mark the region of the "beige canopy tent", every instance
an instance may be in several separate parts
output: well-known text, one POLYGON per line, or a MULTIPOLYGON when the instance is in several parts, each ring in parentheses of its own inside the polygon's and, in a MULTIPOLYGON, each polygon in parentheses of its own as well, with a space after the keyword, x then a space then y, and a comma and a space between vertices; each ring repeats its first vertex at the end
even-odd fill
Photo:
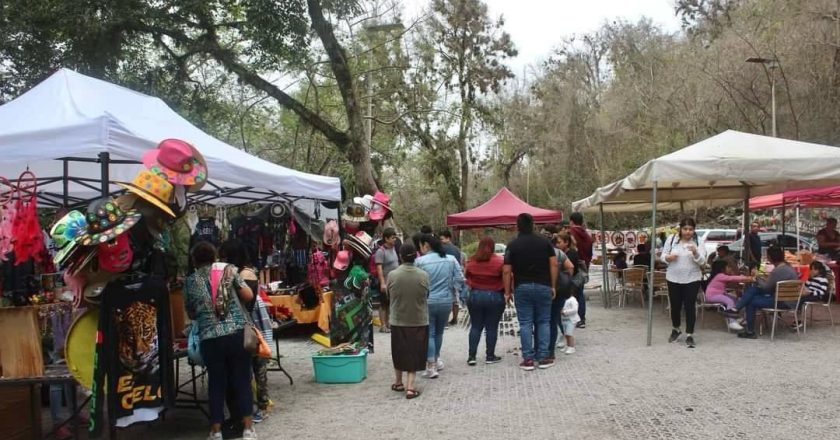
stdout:
MULTIPOLYGON (((777 193, 787 190, 840 184, 840 148, 817 144, 751 134, 729 130, 664 156, 651 160, 623 179, 595 190, 593 194, 572 204, 572 210, 586 212, 640 212, 650 210, 652 214, 652 230, 656 229, 656 210, 671 210, 728 205, 739 202, 748 202, 750 197, 777 193)), ((648 310, 648 324, 647 345, 651 344, 652 304, 650 300, 648 310)), ((650 285, 649 300, 654 291, 650 285)))

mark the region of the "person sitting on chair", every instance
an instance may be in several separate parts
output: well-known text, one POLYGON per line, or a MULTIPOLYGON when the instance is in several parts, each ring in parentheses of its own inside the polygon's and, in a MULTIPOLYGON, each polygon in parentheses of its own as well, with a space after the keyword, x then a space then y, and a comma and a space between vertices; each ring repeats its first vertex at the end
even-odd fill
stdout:
POLYGON ((774 245, 767 249, 767 257, 774 268, 767 279, 759 282, 757 284, 746 289, 743 295, 738 301, 735 306, 735 313, 746 308, 746 322, 747 326, 745 331, 738 333, 738 338, 756 339, 755 328, 755 315, 758 308, 774 307, 774 297, 777 283, 781 281, 798 280, 799 276, 795 269, 785 262, 784 253, 782 248, 774 245))

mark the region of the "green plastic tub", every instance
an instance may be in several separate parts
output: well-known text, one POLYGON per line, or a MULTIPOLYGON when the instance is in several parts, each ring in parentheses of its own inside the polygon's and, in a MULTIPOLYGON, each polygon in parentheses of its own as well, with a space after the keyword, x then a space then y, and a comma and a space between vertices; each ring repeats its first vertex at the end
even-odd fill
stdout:
POLYGON ((316 383, 357 383, 361 382, 366 378, 367 370, 367 349, 363 349, 359 354, 353 355, 334 355, 320 356, 316 354, 312 355, 315 379, 316 383))

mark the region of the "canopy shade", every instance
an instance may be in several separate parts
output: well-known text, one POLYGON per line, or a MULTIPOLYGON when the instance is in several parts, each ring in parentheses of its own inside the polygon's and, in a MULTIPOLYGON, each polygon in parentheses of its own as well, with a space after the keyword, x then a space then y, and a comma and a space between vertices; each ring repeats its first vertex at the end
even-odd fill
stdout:
POLYGON ((490 200, 475 208, 457 214, 447 215, 446 225, 461 228, 472 228, 494 226, 515 225, 517 216, 521 213, 530 213, 534 218, 535 223, 556 223, 562 220, 562 212, 539 208, 532 206, 520 199, 504 186, 490 200))
MULTIPOLYGON (((48 201, 60 200, 64 193, 63 176, 70 176, 67 192, 71 204, 98 196, 102 170, 98 160, 100 153, 108 153, 111 163, 109 167, 109 181, 130 181, 140 168, 139 161, 144 152, 153 148, 164 138, 177 138, 192 143, 206 159, 209 170, 210 182, 195 199, 200 201, 238 203, 252 200, 309 198, 332 201, 342 200, 339 178, 314 175, 292 170, 256 157, 206 134, 179 115, 159 99, 62 68, 40 84, 0 108, 0 175, 14 180, 27 166, 40 180, 39 192, 48 201)), ((112 185, 109 190, 118 191, 119 187, 112 185)))
POLYGON ((798 190, 794 190, 770 195, 751 198, 749 203, 750 209, 778 208, 784 206, 793 206, 797 204, 802 207, 812 207, 835 206, 840 205, 840 186, 830 186, 832 187, 813 188, 798 190))
POLYGON ((605 212, 649 211, 652 207, 652 194, 655 182, 657 187, 657 210, 720 206, 742 201, 750 196, 765 195, 788 190, 840 184, 840 149, 830 146, 770 137, 729 130, 677 151, 649 161, 625 178, 595 190, 593 194, 572 204, 574 211, 597 211, 601 203, 605 212))

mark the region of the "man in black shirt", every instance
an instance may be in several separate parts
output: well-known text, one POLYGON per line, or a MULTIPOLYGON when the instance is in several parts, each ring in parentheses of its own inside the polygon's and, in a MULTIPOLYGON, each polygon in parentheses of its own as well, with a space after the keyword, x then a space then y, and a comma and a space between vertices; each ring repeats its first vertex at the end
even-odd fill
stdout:
POLYGON ((745 246, 746 253, 744 256, 747 266, 752 269, 758 267, 761 261, 762 247, 761 240, 759 236, 760 226, 758 222, 752 222, 750 226, 750 232, 745 238, 746 248, 745 246))
POLYGON ((523 360, 520 366, 523 370, 532 371, 538 366, 543 369, 553 366, 554 360, 549 357, 550 321, 552 301, 556 295, 555 288, 557 277, 557 258, 552 245, 548 240, 534 232, 533 216, 523 212, 517 219, 518 237, 508 244, 505 253, 503 274, 506 299, 510 299, 512 293, 516 294, 514 299, 520 326, 520 334, 523 360), (534 336, 539 347, 534 347, 534 336))

